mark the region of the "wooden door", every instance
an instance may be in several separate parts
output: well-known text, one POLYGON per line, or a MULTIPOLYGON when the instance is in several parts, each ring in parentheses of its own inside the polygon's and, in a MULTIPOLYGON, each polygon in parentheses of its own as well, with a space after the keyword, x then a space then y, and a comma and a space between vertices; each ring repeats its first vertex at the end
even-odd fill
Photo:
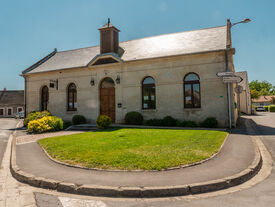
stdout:
POLYGON ((113 83, 112 79, 107 79, 106 77, 106 80, 103 80, 100 90, 100 114, 109 116, 112 120, 112 122, 115 122, 115 92, 114 81, 113 83))

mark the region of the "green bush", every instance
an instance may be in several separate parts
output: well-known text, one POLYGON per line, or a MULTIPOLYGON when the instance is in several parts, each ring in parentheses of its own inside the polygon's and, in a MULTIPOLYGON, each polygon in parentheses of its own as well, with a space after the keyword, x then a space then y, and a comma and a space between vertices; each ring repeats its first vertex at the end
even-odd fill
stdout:
POLYGON ((197 123, 194 121, 183 121, 182 124, 183 127, 197 127, 197 123))
POLYGON ((47 116, 51 116, 51 113, 47 111, 38 112, 34 111, 30 113, 29 113, 27 117, 24 121, 24 126, 28 126, 28 124, 30 121, 40 119, 47 116))
POLYGON ((138 112, 132 111, 133 112, 128 112, 125 116, 125 123, 131 125, 139 125, 143 124, 143 118, 142 114, 138 112))
POLYGON ((73 124, 69 121, 63 121, 63 129, 66 129, 72 125, 73 124))
POLYGON ((179 120, 176 121, 176 126, 178 127, 182 127, 183 123, 182 125, 182 122, 179 120))
POLYGON ((265 111, 269 111, 269 106, 265 106, 264 105, 265 111))
POLYGON ((145 124, 149 126, 162 126, 163 122, 162 124, 162 119, 150 119, 146 121, 145 124))
POLYGON ((218 122, 216 118, 214 117, 209 117, 207 118, 202 122, 200 124, 201 127, 210 128, 216 128, 218 126, 218 122))
POLYGON ((163 118, 162 121, 162 126, 172 126, 170 127, 175 126, 177 125, 177 120, 170 116, 167 116, 163 118))
POLYGON ((28 123, 27 130, 30 133, 40 133, 52 131, 58 131, 63 129, 63 122, 61 118, 53 116, 46 116, 44 117, 39 119, 33 120, 28 123))
POLYGON ((111 118, 105 115, 101 115, 97 118, 96 123, 98 128, 101 129, 105 129, 109 127, 109 126, 112 122, 111 118))
POLYGON ((74 125, 85 124, 86 122, 86 118, 82 115, 74 115, 72 119, 73 126, 74 125))
POLYGON ((275 112, 275 105, 270 105, 269 108, 269 112, 275 112))

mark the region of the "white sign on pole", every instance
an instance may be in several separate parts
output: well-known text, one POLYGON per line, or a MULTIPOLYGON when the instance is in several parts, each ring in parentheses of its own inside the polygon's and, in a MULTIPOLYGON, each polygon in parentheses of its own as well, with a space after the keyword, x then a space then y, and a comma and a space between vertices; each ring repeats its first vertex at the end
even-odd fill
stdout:
POLYGON ((229 72, 231 71, 227 72, 219 72, 215 74, 219 77, 230 76, 234 76, 234 72, 229 72))
POLYGON ((231 76, 233 77, 227 76, 229 77, 225 76, 223 78, 223 82, 226 83, 240 83, 243 79, 241 77, 237 76, 231 76))

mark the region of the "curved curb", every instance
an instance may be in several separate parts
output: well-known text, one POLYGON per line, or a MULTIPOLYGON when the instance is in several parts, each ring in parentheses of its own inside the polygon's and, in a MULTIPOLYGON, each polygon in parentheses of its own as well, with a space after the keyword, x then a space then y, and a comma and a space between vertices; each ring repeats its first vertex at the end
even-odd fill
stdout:
POLYGON ((89 185, 79 185, 72 183, 67 183, 59 181, 36 176, 25 172, 20 169, 17 165, 16 160, 16 141, 14 136, 12 142, 10 165, 11 171, 14 178, 21 182, 26 183, 33 186, 47 189, 56 190, 60 192, 71 193, 83 195, 97 196, 116 197, 148 198, 159 197, 180 196, 194 194, 203 193, 220 190, 241 184, 250 179, 257 174, 260 169, 262 165, 262 159, 261 154, 255 140, 254 138, 253 140, 255 152, 255 156, 253 161, 248 168, 239 173, 232 176, 227 177, 220 179, 204 182, 185 185, 172 186, 150 187, 113 187, 109 186, 89 185))
POLYGON ((90 168, 77 165, 74 165, 63 162, 55 159, 51 156, 48 153, 37 141, 37 143, 44 152, 47 157, 52 161, 58 164, 63 165, 69 167, 82 169, 87 170, 101 171, 110 172, 158 172, 176 170, 194 166, 199 165, 208 161, 216 157, 220 152, 224 146, 226 141, 227 141, 229 134, 230 133, 228 133, 223 142, 221 146, 218 151, 218 152, 215 153, 208 158, 205 159, 194 163, 184 165, 176 167, 172 167, 164 169, 158 170, 116 170, 112 170, 97 168, 90 168))

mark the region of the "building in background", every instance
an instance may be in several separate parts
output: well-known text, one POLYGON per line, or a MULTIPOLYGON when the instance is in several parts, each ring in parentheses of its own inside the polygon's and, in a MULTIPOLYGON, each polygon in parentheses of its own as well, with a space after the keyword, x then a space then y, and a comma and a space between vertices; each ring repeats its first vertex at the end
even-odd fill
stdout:
POLYGON ((240 72, 236 72, 236 75, 239 76, 243 79, 238 85, 242 86, 243 90, 240 95, 240 108, 241 112, 245 113, 246 114, 251 114, 252 105, 251 100, 251 96, 250 91, 248 78, 247 71, 244 71, 240 72))
POLYGON ((252 100, 253 105, 258 106, 267 106, 275 104, 275 95, 272 95, 268 96, 260 96, 259 98, 255 99, 252 100))
POLYGON ((3 89, 5 90, 0 91, 0 118, 3 117, 15 117, 16 113, 23 111, 24 111, 24 90, 6 90, 6 88, 3 89))

